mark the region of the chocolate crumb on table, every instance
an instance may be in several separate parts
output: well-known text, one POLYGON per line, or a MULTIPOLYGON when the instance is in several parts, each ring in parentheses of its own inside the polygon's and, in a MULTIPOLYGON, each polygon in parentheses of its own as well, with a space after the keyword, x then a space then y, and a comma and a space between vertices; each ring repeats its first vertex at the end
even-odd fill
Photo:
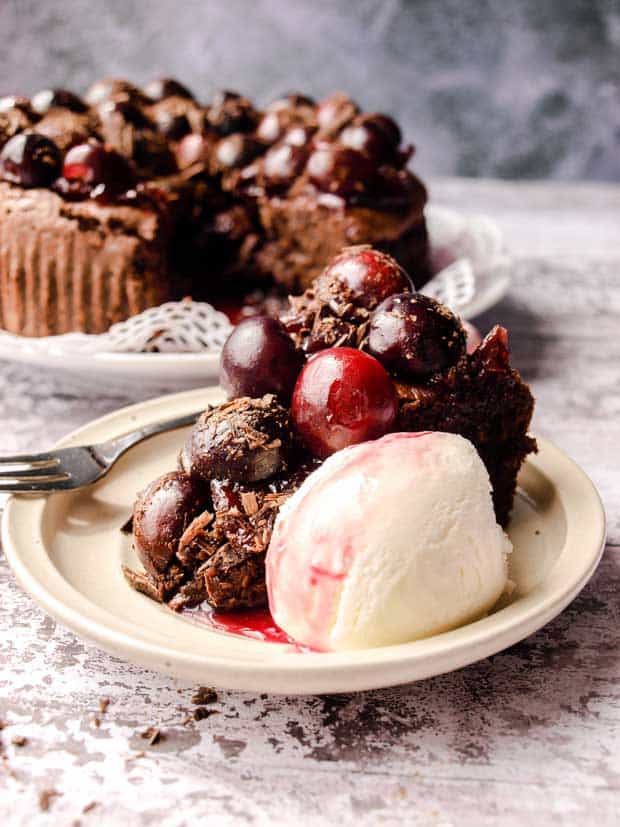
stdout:
POLYGON ((201 686, 193 693, 191 700, 194 705, 204 705, 212 703, 218 700, 217 692, 212 687, 201 686))
POLYGON ((12 744, 17 747, 23 747, 28 743, 28 739, 25 736, 17 735, 10 740, 12 744))
POLYGON ((38 801, 40 810, 45 812, 49 810, 52 802, 54 798, 62 795, 63 794, 52 788, 46 788, 40 792, 38 801))
POLYGON ((147 740, 150 746, 155 745, 164 739, 165 737, 157 727, 151 726, 141 733, 140 736, 142 739, 147 740))

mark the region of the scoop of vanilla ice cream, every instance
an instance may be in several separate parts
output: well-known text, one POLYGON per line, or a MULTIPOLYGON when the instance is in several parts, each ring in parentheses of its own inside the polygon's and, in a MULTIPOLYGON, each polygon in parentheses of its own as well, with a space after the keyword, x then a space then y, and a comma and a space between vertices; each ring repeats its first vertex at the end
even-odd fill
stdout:
POLYGON ((495 519, 488 473, 474 446, 461 436, 440 432, 395 433, 340 451, 328 458, 283 506, 276 521, 266 560, 266 574, 270 609, 278 626, 299 642, 320 650, 346 650, 401 643, 443 632, 483 615, 498 600, 507 583, 507 555, 513 546, 495 519))

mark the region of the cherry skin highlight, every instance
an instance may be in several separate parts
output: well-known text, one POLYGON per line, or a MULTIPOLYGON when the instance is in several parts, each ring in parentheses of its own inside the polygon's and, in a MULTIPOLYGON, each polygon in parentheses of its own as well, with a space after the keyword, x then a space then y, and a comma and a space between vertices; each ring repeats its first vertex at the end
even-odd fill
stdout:
POLYGON ((383 436, 395 427, 398 410, 397 394, 393 382, 381 364, 371 356, 354 348, 329 348, 318 353, 310 359, 299 376, 293 393, 291 413, 294 426, 311 452, 322 459, 348 446, 383 436))
POLYGON ((275 393, 284 403, 289 401, 298 375, 303 365, 303 356, 299 353, 281 321, 265 316, 255 316, 242 320, 233 331, 223 347, 220 366, 220 383, 230 398, 245 396, 256 398, 268 393, 275 393))

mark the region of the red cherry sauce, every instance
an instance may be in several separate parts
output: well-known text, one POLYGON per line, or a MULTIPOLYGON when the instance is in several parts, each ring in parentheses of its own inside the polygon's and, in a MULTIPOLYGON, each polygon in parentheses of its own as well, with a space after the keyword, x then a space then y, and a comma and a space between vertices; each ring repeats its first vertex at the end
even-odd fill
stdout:
POLYGON ((217 631, 270 643, 287 644, 293 647, 298 652, 308 652, 313 650, 299 644, 279 627, 274 620, 268 608, 241 610, 226 612, 219 612, 207 606, 185 610, 184 613, 194 621, 217 631))

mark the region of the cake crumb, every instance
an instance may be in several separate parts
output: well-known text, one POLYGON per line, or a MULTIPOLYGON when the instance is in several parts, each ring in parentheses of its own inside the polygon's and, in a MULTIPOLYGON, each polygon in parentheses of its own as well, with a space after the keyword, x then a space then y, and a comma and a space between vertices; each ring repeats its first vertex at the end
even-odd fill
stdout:
POLYGON ((212 703, 218 700, 217 692, 212 687, 200 686, 192 696, 191 700, 193 704, 201 706, 212 703))
POLYGON ((52 802, 53 798, 61 795, 61 793, 56 790, 52 788, 46 788, 40 792, 38 801, 40 809, 45 812, 49 810, 52 802))
POLYGON ((11 742, 14 746, 18 747, 22 747, 27 744, 28 740, 25 736, 20 735, 16 735, 12 737, 11 742))
POLYGON ((110 704, 110 699, 106 697, 102 697, 99 701, 99 708, 102 714, 106 713, 110 704))
POLYGON ((99 802, 93 800, 82 808, 82 813, 85 814, 91 811, 97 806, 99 802))
POLYGON ((147 740, 150 746, 155 745, 165 738, 158 727, 151 726, 141 733, 141 738, 147 740))
POLYGON ((209 709, 203 706, 199 706, 194 710, 193 717, 194 721, 199 721, 209 717, 215 714, 219 714, 219 710, 209 709))

